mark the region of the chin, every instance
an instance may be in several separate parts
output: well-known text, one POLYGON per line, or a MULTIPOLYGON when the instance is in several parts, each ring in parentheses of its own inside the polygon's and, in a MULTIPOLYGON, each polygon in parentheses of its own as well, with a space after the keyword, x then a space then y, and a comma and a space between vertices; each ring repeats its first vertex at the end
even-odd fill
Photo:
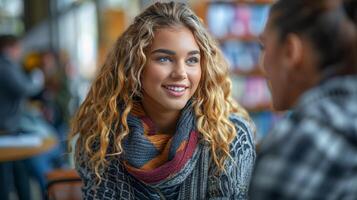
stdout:
POLYGON ((177 101, 171 101, 166 103, 165 106, 167 109, 172 110, 182 110, 185 106, 187 104, 188 100, 181 100, 177 101))
POLYGON ((279 102, 273 101, 273 106, 274 110, 279 111, 285 111, 289 109, 291 109, 289 108, 291 107, 286 104, 282 102, 279 102))

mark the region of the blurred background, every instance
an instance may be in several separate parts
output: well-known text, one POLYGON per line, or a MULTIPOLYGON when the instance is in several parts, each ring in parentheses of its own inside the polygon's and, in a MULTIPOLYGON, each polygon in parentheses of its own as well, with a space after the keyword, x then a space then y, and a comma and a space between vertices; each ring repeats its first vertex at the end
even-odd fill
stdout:
MULTIPOLYGON (((31 195, 34 200, 44 198, 48 181, 47 173, 54 169, 60 168, 65 169, 73 167, 70 157, 66 152, 66 141, 69 120, 85 97, 98 68, 103 62, 107 53, 111 48, 117 38, 141 10, 154 1, 150 0, 0 0, 0 34, 10 34, 19 36, 22 49, 20 64, 25 74, 29 74, 34 71, 41 71, 44 83, 43 87, 40 92, 26 99, 26 110, 20 122, 24 132, 29 132, 48 137, 56 138, 56 142, 30 155, 15 158, 0 159, 0 164, 17 160, 26 160, 26 165, 36 169, 29 172, 30 187, 32 188, 31 195), (33 162, 45 162, 42 166, 36 166, 33 162)), ((208 29, 220 45, 223 52, 230 64, 233 83, 233 95, 249 112, 257 127, 257 133, 256 137, 258 142, 268 133, 272 126, 283 114, 271 111, 270 94, 261 70, 258 67, 260 51, 258 36, 262 30, 271 4, 274 0, 228 0, 224 1, 206 0, 189 0, 182 2, 187 2, 202 19, 208 29)), ((0 145, 0 151, 5 152, 13 151, 16 145, 12 146, 10 150, 0 145)), ((12 199, 20 198, 13 186, 11 194, 12 199)))

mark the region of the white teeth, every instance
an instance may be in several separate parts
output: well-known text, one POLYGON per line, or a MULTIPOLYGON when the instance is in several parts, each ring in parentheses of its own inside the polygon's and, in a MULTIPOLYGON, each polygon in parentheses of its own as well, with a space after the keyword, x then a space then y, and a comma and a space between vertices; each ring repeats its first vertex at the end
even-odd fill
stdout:
POLYGON ((185 90, 185 87, 180 87, 170 86, 166 86, 167 89, 177 92, 181 92, 185 90))

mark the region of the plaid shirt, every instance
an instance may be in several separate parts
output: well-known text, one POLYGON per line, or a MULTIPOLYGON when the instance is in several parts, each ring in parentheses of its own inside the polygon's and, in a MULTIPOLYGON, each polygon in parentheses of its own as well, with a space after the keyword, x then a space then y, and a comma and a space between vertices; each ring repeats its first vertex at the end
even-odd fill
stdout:
POLYGON ((297 105, 287 117, 279 123, 271 134, 263 141, 260 153, 257 158, 256 166, 250 187, 250 197, 254 200, 284 199, 293 200, 299 199, 304 200, 313 200, 317 199, 330 200, 357 200, 357 76, 347 76, 329 80, 305 93, 297 105))

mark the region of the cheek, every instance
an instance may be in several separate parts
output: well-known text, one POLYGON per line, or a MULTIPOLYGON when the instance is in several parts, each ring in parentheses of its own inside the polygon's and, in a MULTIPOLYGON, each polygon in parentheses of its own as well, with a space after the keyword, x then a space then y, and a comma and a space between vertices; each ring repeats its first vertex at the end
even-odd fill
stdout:
POLYGON ((263 55, 262 63, 265 74, 268 81, 276 81, 282 78, 281 76, 281 72, 282 73, 280 68, 282 67, 280 60, 279 54, 277 54, 275 50, 269 49, 267 49, 263 55))
POLYGON ((270 82, 269 80, 270 84, 274 105, 274 107, 278 110, 284 110, 288 104, 289 103, 289 99, 293 91, 292 89, 291 91, 291 83, 287 77, 287 72, 280 68, 278 68, 282 66, 276 65, 278 66, 273 66, 270 72, 271 73, 270 82))
POLYGON ((201 79, 202 72, 200 68, 199 69, 193 70, 188 73, 188 76, 190 77, 191 85, 192 83, 195 90, 199 84, 199 83, 201 79))
POLYGON ((270 61, 272 60, 272 56, 270 52, 266 51, 263 54, 262 52, 261 60, 262 66, 265 72, 269 73, 271 71, 270 67, 271 69, 272 65, 275 65, 270 61))
POLYGON ((144 88, 145 86, 145 84, 150 85, 156 84, 161 82, 166 76, 166 72, 161 69, 160 67, 153 65, 148 65, 150 66, 145 66, 144 71, 143 69, 142 78, 141 78, 144 88))
POLYGON ((274 108, 279 110, 284 103, 286 95, 286 85, 287 83, 285 82, 283 74, 280 68, 281 66, 279 63, 279 57, 272 51, 268 51, 268 48, 267 50, 262 57, 261 61, 263 66, 265 76, 266 76, 269 87, 271 92, 274 108))

